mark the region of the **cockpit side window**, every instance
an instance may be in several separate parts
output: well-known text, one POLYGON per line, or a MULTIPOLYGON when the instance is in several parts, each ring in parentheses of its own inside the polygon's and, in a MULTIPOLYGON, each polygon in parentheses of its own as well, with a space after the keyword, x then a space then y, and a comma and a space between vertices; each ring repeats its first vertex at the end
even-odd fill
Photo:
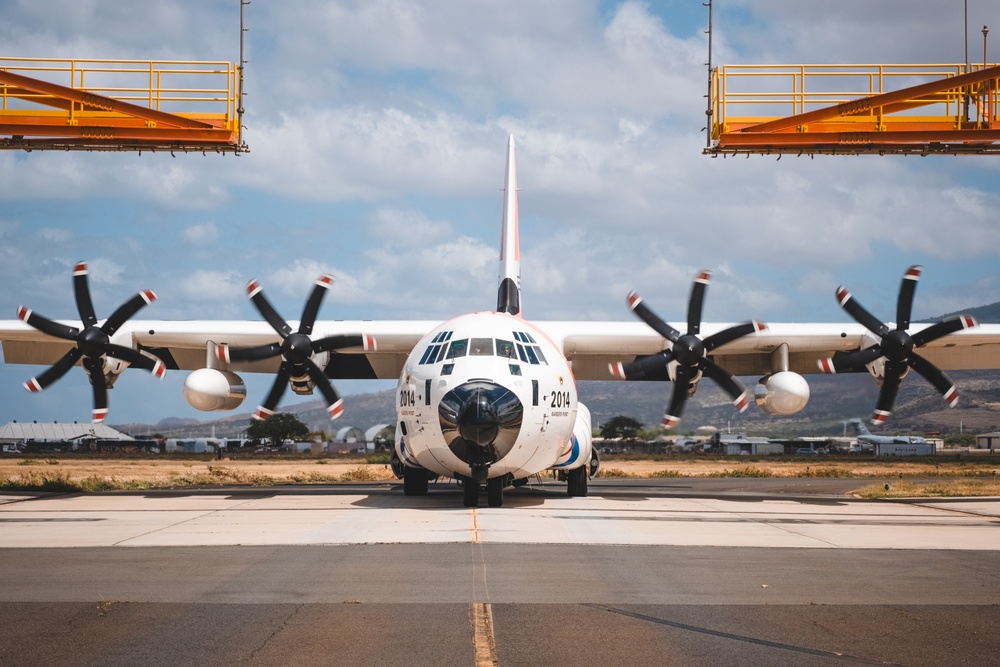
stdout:
POLYGON ((547 361, 535 339, 527 332, 514 331, 513 334, 518 355, 522 362, 529 363, 533 365, 543 364, 547 365, 547 361))
POLYGON ((496 339, 496 353, 499 357, 512 359, 516 358, 514 347, 514 344, 510 341, 500 339, 496 339))
POLYGON ((451 339, 453 331, 443 331, 437 333, 434 337, 418 363, 421 365, 430 364, 434 364, 442 360, 448 348, 447 342, 451 339))
POLYGON ((446 355, 446 359, 451 359, 466 356, 468 349, 468 339, 459 339, 451 342, 446 355))

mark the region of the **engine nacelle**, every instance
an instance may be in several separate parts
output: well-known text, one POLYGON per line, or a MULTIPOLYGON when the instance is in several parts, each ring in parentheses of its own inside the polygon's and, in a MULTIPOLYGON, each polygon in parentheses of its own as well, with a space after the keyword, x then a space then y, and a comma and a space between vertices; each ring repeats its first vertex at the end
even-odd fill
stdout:
POLYGON ((789 371, 781 371, 762 378, 756 386, 754 391, 756 402, 761 409, 770 414, 785 415, 795 414, 804 408, 808 402, 810 395, 810 390, 807 382, 800 374, 789 371))
MULTIPOLYGON (((577 402, 577 416, 572 435, 566 447, 552 468, 565 470, 577 468, 583 465, 591 465, 592 453, 592 424, 590 411, 583 403, 577 402)), ((596 463, 594 469, 596 473, 596 463)))
POLYGON ((230 371, 224 371, 208 368, 202 368, 190 373, 184 382, 183 393, 185 399, 193 407, 202 411, 226 411, 235 409, 241 405, 246 396, 246 388, 242 379, 236 374, 230 371))

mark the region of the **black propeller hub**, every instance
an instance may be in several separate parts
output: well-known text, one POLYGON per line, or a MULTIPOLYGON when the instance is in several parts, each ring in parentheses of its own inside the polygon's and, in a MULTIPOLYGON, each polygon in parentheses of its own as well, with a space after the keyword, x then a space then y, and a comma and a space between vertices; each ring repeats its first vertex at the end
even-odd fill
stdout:
POLYGON ((303 363, 311 357, 313 352, 311 339, 304 334, 292 333, 287 336, 282 343, 281 348, 281 355, 288 361, 295 364, 299 364, 303 363))
POLYGON ((897 329, 889 332, 882 340, 881 347, 883 355, 887 360, 897 362, 907 360, 914 347, 914 343, 911 336, 904 330, 897 329))
POLYGON ((697 335, 687 334, 682 336, 674 343, 673 348, 674 357, 680 364, 690 367, 695 366, 704 355, 705 349, 703 342, 697 335))
POLYGON ((77 338, 78 347, 83 354, 88 357, 94 357, 103 355, 105 351, 105 347, 109 341, 109 337, 99 328, 95 326, 91 326, 84 329, 77 338))

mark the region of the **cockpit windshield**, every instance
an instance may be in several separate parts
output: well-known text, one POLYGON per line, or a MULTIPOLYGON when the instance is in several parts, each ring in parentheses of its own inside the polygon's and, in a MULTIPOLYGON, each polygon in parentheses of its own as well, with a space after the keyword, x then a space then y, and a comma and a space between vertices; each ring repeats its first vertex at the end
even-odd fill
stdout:
POLYGON ((419 364, 426 365, 468 356, 495 356, 534 365, 547 364, 545 357, 533 337, 525 332, 512 332, 514 341, 509 340, 478 337, 451 340, 452 332, 445 332, 437 335, 421 356, 419 364))

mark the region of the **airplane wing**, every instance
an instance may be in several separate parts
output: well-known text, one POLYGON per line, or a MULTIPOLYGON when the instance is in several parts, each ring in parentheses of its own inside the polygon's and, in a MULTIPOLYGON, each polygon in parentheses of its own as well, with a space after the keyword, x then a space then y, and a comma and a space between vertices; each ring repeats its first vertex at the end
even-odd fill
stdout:
MULTIPOLYGON (((710 355, 717 363, 738 376, 766 375, 776 371, 776 356, 783 343, 788 349, 788 370, 802 374, 821 373, 819 362, 839 352, 846 352, 869 346, 877 340, 863 327, 853 323, 779 323, 767 325, 767 329, 735 340, 717 348, 710 355)), ((608 364, 633 362, 637 356, 654 354, 668 347, 669 342, 641 322, 534 322, 563 349, 572 366, 575 377, 580 380, 617 380, 608 369, 608 364)), ((1000 369, 1000 325, 979 325, 933 341, 918 349, 921 355, 942 370, 1000 369)), ((705 323, 701 332, 708 337, 733 325, 705 323)), ((914 334, 932 325, 914 323, 909 330, 914 334)))
MULTIPOLYGON (((874 340, 864 327, 851 323, 771 323, 766 330, 734 340, 712 351, 711 358, 737 376, 765 375, 775 371, 773 357, 783 343, 788 346, 788 370, 802 374, 821 373, 818 362, 838 352, 845 352, 869 346, 874 340)), ((114 337, 114 343, 152 352, 163 359, 171 370, 194 370, 208 366, 207 359, 215 345, 228 344, 232 349, 265 345, 279 340, 272 328, 263 321, 171 321, 137 320, 125 324, 114 337)), ((613 380, 608 364, 633 362, 638 356, 654 354, 670 346, 667 341, 641 322, 559 321, 537 321, 532 323, 547 334, 571 362, 577 380, 613 380)), ((397 379, 408 355, 421 338, 439 323, 435 321, 344 321, 317 321, 314 332, 315 338, 354 333, 372 335, 377 343, 375 350, 349 349, 338 352, 349 362, 340 364, 334 379, 397 379)), ((1000 325, 982 325, 943 337, 920 348, 921 355, 943 370, 1000 369, 1000 325)), ((42 333, 18 320, 0 321, 0 341, 6 364, 51 365, 68 351, 72 344, 42 333)), ((264 361, 235 362, 230 366, 237 372, 275 372, 279 361, 273 358, 264 361)), ((706 337, 733 325, 705 323, 702 330, 706 337)), ((910 330, 915 333, 930 325, 913 324, 910 330)), ((68 327, 79 324, 66 320, 68 327)))
MULTIPOLYGON (((128 322, 119 329, 112 340, 116 344, 150 352, 163 359, 169 370, 195 370, 211 365, 208 360, 218 345, 226 344, 233 348, 249 348, 279 342, 280 338, 266 321, 168 321, 137 320, 128 322)), ((439 322, 432 321, 317 321, 312 334, 316 339, 345 334, 362 334, 374 337, 376 349, 366 351, 360 347, 340 350, 336 353, 342 363, 331 364, 330 376, 334 379, 396 379, 401 371, 407 356, 420 339, 439 322)), ((44 334, 18 320, 0 322, 0 332, 4 361, 8 364, 51 365, 72 348, 71 343, 44 334)), ((277 371, 280 358, 271 358, 262 361, 234 362, 229 365, 233 371, 272 373, 277 371)), ((79 322, 65 321, 66 326, 79 326, 79 322)), ((299 322, 291 321, 290 326, 297 327, 299 322)))

